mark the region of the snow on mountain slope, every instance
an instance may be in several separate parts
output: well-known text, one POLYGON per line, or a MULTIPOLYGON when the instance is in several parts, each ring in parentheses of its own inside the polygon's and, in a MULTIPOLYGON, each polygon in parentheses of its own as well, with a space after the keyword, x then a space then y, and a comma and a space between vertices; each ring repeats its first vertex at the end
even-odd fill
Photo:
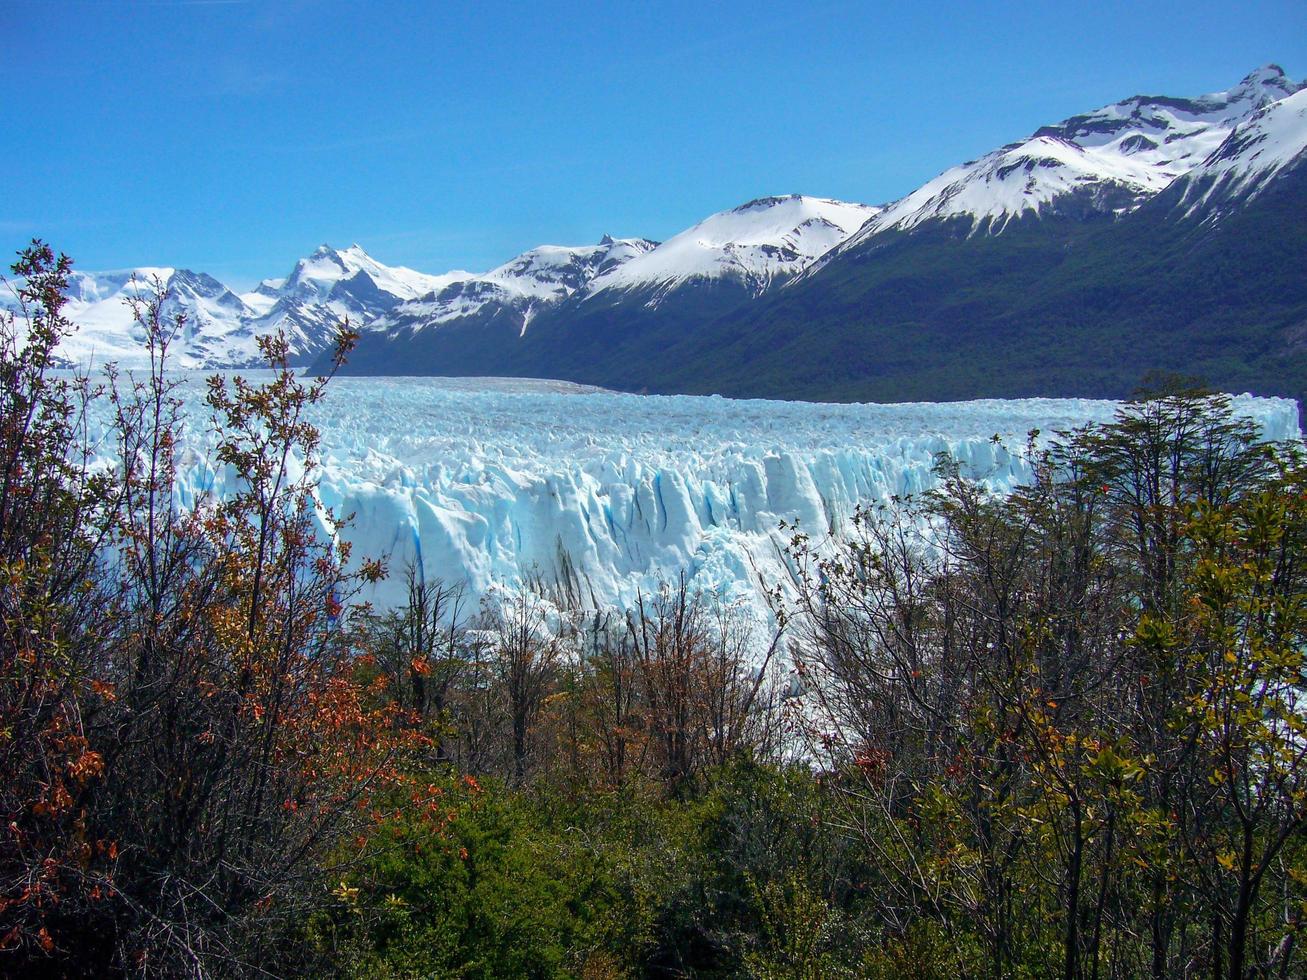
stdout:
POLYGON ((670 291, 687 282, 727 278, 742 282, 755 294, 763 292, 774 283, 787 280, 848 237, 879 212, 874 206, 795 195, 757 199, 730 210, 716 213, 646 253, 596 278, 587 293, 592 296, 606 290, 655 290, 645 305, 654 306, 670 291))
POLYGON ((878 210, 869 206, 795 195, 759 199, 711 216, 661 244, 642 239, 615 240, 607 237, 597 246, 577 248, 545 246, 531 250, 488 273, 454 282, 435 294, 405 303, 372 323, 372 328, 391 335, 507 312, 519 325, 519 334, 524 333, 535 313, 573 298, 584 301, 603 293, 608 298, 626 292, 639 292, 642 304, 655 308, 669 292, 689 283, 728 279, 742 284, 755 296, 777 282, 786 281, 863 225, 878 210))
POLYGON ((947 171, 889 206, 854 239, 859 242, 888 229, 909 230, 934 219, 970 218, 972 231, 999 232, 1012 220, 1028 213, 1040 214, 1056 208, 1074 195, 1085 198, 1082 207, 1109 213, 1131 209, 1197 165, 1215 151, 1238 124, 1273 103, 1303 90, 1305 84, 1289 80, 1278 66, 1269 65, 1248 75, 1235 88, 1191 99, 1140 95, 1041 129, 1026 140, 1010 144, 947 171))
MULTIPOLYGON (((416 560, 427 578, 466 583, 475 598, 498 585, 518 588, 531 577, 553 578, 574 573, 581 590, 602 602, 629 603, 686 569, 696 589, 712 589, 766 617, 761 589, 786 582, 780 519, 796 520, 813 535, 847 526, 857 503, 876 504, 932 486, 936 453, 951 451, 971 474, 1000 492, 1030 477, 1028 464, 1003 446, 1022 446, 1030 428, 1048 432, 1112 418, 1115 402, 1041 399, 884 405, 727 400, 715 397, 622 395, 563 383, 494 379, 343 378, 335 380, 311 417, 323 434, 321 497, 326 504, 355 518, 347 533, 355 558, 386 557, 393 572, 416 560)), ((192 504, 200 492, 227 493, 231 476, 208 460, 205 426, 195 425, 184 448, 181 503, 192 504)), ((1298 436, 1297 408, 1293 400, 1236 398, 1236 409, 1259 420, 1269 439, 1298 436)), ((203 420, 203 385, 194 377, 182 387, 190 415, 203 420)), ((395 574, 371 597, 382 606, 402 601, 402 574, 395 574)))
POLYGON ((299 260, 288 277, 280 280, 266 280, 255 290, 256 294, 277 299, 294 294, 322 302, 330 302, 334 293, 340 295, 340 284, 356 281, 361 272, 380 290, 401 299, 411 299, 439 289, 450 282, 470 274, 457 271, 438 276, 425 274, 403 267, 390 267, 377 262, 356 243, 341 251, 323 243, 309 256, 299 260))
POLYGON ((1203 211, 1212 219, 1219 217, 1223 208, 1213 206, 1249 200, 1257 195, 1282 172, 1294 164, 1307 160, 1307 88, 1261 109, 1234 129, 1215 152, 1184 176, 1178 184, 1178 205, 1187 217, 1203 211))
POLYGON ((644 239, 614 239, 606 235, 598 245, 577 247, 545 245, 530 250, 483 275, 459 274, 444 286, 418 299, 398 305, 388 316, 380 317, 371 328, 389 333, 404 329, 415 330, 498 311, 506 311, 520 321, 520 332, 524 332, 531 319, 539 309, 566 299, 587 286, 595 277, 604 275, 649 252, 657 244, 644 239))
POLYGON ((337 324, 347 317, 356 328, 392 311, 398 304, 439 290, 470 275, 459 270, 435 277, 402 267, 388 267, 376 261, 356 244, 340 251, 324 243, 310 255, 298 261, 288 277, 278 280, 266 280, 244 300, 260 312, 251 327, 258 335, 283 330, 300 358, 306 360, 329 346, 337 324))
MULTIPOLYGON (((435 276, 379 263, 357 245, 341 250, 324 245, 297 262, 287 278, 264 280, 255 290, 240 296, 211 276, 182 269, 151 267, 109 272, 72 272, 66 314, 79 328, 63 347, 68 363, 102 363, 112 360, 129 367, 145 362, 144 332, 135 321, 130 300, 148 297, 157 282, 167 290, 165 317, 185 313, 186 321, 180 336, 173 338, 172 353, 177 368, 230 368, 262 365, 256 338, 281 330, 287 334, 298 362, 306 362, 330 345, 337 325, 344 317, 360 327, 406 302, 472 276, 460 271, 435 276)), ((16 297, 8 290, 0 292, 0 308, 17 310, 16 297)))
MULTIPOLYGON (((182 313, 186 319, 181 333, 171 339, 174 362, 179 368, 250 362, 256 353, 253 339, 245 324, 255 313, 241 298, 211 276, 186 270, 161 267, 143 267, 135 269, 95 273, 72 272, 68 300, 63 312, 79 329, 61 345, 62 357, 69 363, 101 365, 112 360, 131 367, 145 360, 144 330, 136 321, 130 301, 145 302, 159 283, 169 294, 162 311, 168 321, 182 313)), ((0 305, 17 310, 16 298, 7 291, 0 305)))

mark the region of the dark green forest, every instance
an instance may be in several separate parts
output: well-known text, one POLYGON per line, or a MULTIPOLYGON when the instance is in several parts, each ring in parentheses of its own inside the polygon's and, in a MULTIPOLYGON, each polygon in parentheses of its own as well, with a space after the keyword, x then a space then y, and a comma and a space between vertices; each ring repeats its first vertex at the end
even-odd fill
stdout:
MULTIPOLYGON (((319 436, 305 415, 332 385, 291 371, 285 339, 264 339, 270 381, 213 377, 207 394, 221 462, 241 474, 242 493, 182 509, 174 497, 181 409, 166 367, 173 331, 157 295, 135 309, 152 355, 150 371, 87 378, 56 370, 70 262, 37 242, 16 263, 23 309, 0 328, 0 971, 14 977, 291 977, 1230 978, 1302 976, 1307 899, 1307 465, 1297 444, 1266 444, 1221 394, 1170 386, 1123 403, 1114 422, 1029 442, 1032 482, 996 497, 941 457, 935 491, 860 514, 848 534, 789 527, 790 583, 775 583, 776 635, 761 636, 727 606, 677 580, 627 609, 594 608, 564 582, 542 582, 506 604, 474 606, 457 587, 329 545, 313 490, 319 436), (383 574, 408 582, 406 606, 382 611, 353 600, 383 574), (110 418, 117 466, 94 465, 87 421, 93 411, 110 418)), ((343 329, 333 363, 339 367, 354 339, 343 329)))

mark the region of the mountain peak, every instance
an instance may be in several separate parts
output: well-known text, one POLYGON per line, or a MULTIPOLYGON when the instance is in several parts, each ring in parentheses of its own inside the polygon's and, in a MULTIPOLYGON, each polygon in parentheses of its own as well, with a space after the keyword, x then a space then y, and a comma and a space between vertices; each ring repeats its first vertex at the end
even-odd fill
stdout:
POLYGON ((1001 232, 1011 221, 1025 215, 1116 216, 1131 210, 1207 159, 1235 129, 1262 110, 1302 91, 1307 84, 1290 80, 1278 64, 1267 64, 1251 72, 1235 87, 1193 98, 1138 95, 1039 129, 1032 135, 947 171, 890 206, 851 245, 888 228, 908 230, 928 221, 962 219, 971 231, 1001 232))
POLYGON ((1233 130, 1220 147, 1201 164, 1177 181, 1178 199, 1185 216, 1199 215, 1214 221, 1241 200, 1247 200, 1258 195, 1280 174, 1307 158, 1307 86, 1294 94, 1270 103, 1233 130))
POLYGON ((1307 82, 1299 82, 1291 79, 1279 64, 1269 63, 1247 74, 1237 85, 1227 91, 1214 93, 1202 97, 1199 101, 1205 103, 1225 103, 1245 110, 1257 109, 1303 90, 1307 86, 1307 82))
POLYGON ((324 242, 317 246, 305 259, 324 259, 341 260, 350 259, 371 261, 371 257, 362 246, 355 242, 344 248, 339 248, 324 242))
POLYGON ((591 288, 592 294, 607 289, 653 291, 648 304, 655 307, 669 291, 686 282, 727 279, 736 281, 758 294, 777 282, 786 281, 862 226, 878 209, 859 204, 793 194, 758 198, 708 217, 653 248, 647 248, 627 262, 596 277, 591 288))
POLYGON ((762 197, 751 200, 733 209, 732 213, 744 214, 748 212, 768 209, 791 201, 802 200, 803 195, 792 194, 788 195, 775 195, 762 197))
POLYGON ((1241 80, 1239 87, 1260 85, 1265 86, 1276 86, 1298 88, 1302 86, 1288 77, 1283 67, 1275 63, 1269 63, 1252 71, 1241 80))

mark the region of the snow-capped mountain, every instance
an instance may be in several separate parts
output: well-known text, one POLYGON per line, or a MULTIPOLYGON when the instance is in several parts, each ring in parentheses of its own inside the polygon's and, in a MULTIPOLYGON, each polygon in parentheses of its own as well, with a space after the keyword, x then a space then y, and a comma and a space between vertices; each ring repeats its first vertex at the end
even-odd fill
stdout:
MULTIPOLYGON (((112 360, 130 366, 144 358, 145 333, 134 312, 134 304, 141 307, 159 286, 168 292, 162 313, 169 322, 179 315, 185 316, 181 334, 172 338, 172 351, 178 366, 200 367, 249 361, 257 352, 246 325, 256 312, 226 286, 207 274, 165 267, 143 267, 135 269, 94 273, 72 272, 68 300, 63 312, 79 329, 62 344, 61 355, 68 363, 103 364, 112 360)), ((0 289, 0 306, 17 312, 18 304, 13 289, 0 289)))
POLYGON ((1301 263, 1307 243, 1307 91, 1273 65, 1251 74, 1231 90, 1190 100, 1142 96, 1064 122, 953 171, 897 202, 779 291, 710 322, 650 359, 626 350, 626 362, 644 365, 633 377, 614 364, 573 379, 604 385, 611 371, 630 387, 743 396, 893 400, 1058 395, 1127 396, 1157 374, 1196 378, 1227 391, 1255 390, 1307 399, 1307 286, 1301 263))
POLYGON ((1257 196, 1282 174, 1307 160, 1307 88, 1254 112, 1234 129, 1214 152, 1178 180, 1172 189, 1177 208, 1187 217, 1199 215, 1210 221, 1218 219, 1232 208, 1257 196))
POLYGON ((260 311, 253 328, 259 334, 280 330, 288 336, 297 355, 307 361, 329 346, 336 326, 344 318, 358 328, 390 313, 400 304, 434 292, 471 274, 457 271, 435 277, 402 267, 389 267, 378 262, 356 244, 340 251, 324 243, 308 256, 298 261, 287 278, 264 280, 254 292, 244 296, 246 303, 260 311))
POLYGON ((866 205, 793 195, 758 199, 711 216, 660 244, 642 239, 604 239, 598 246, 579 248, 548 246, 532 250, 488 273, 452 283, 437 293, 399 306, 366 329, 345 370, 362 373, 576 374, 597 357, 618 357, 632 342, 669 343, 691 325, 742 305, 791 278, 878 213, 866 205))
POLYGON ((437 327, 454 322, 501 315, 510 317, 518 323, 520 336, 540 310, 565 300, 587 287, 594 279, 608 274, 655 248, 656 243, 643 239, 615 239, 607 235, 595 246, 573 247, 545 245, 530 250, 483 275, 451 273, 445 283, 418 298, 399 304, 371 324, 372 330, 386 334, 437 327))
MULTIPOLYGON (((185 368, 222 368, 256 366, 262 363, 256 339, 281 329, 290 340, 296 363, 307 364, 329 347, 342 318, 359 327, 389 312, 401 303, 444 288, 449 283, 469 277, 471 273, 455 272, 435 276, 379 263, 356 244, 341 251, 324 244, 298 262, 286 278, 265 280, 254 290, 241 296, 211 276, 184 269, 149 267, 98 273, 72 272, 66 314, 79 328, 63 345, 64 358, 70 363, 101 364, 111 360, 130 367, 145 358, 144 331, 136 319, 133 303, 142 302, 161 286, 168 295, 162 312, 167 321, 184 314, 183 330, 171 340, 172 363, 185 368)), ((18 309, 13 290, 0 290, 0 308, 18 309)))
POLYGON ((757 199, 729 210, 714 214, 653 249, 595 278, 588 291, 590 296, 605 291, 650 291, 644 303, 655 308, 669 292, 697 281, 724 279, 736 281, 755 296, 790 278, 846 238, 879 212, 876 207, 798 195, 757 199))
POLYGON ((324 243, 308 256, 299 260, 289 276, 283 279, 264 280, 254 293, 276 300, 292 296, 319 302, 330 302, 336 297, 355 295, 357 286, 366 279, 373 287, 360 292, 365 303, 373 289, 403 299, 412 299, 438 289, 455 278, 470 274, 456 271, 440 276, 433 276, 402 267, 390 267, 377 262, 356 243, 341 251, 324 243))
POLYGON ((1001 232, 1011 221, 1026 215, 1068 214, 1077 218, 1094 212, 1109 215, 1130 210, 1202 162, 1217 149, 1239 124, 1276 102, 1303 90, 1305 84, 1289 80, 1279 66, 1269 65, 1248 75, 1235 88, 1190 99, 1139 95, 1038 130, 1030 137, 948 170, 888 207, 848 245, 890 229, 909 230, 933 220, 964 219, 969 232, 1001 232))
POLYGON ((604 304, 623 302, 630 293, 640 305, 655 309, 672 291, 705 283, 728 282, 753 297, 788 279, 862 226, 878 210, 864 205, 795 195, 758 199, 707 218, 660 244, 644 239, 616 239, 606 236, 598 245, 587 247, 540 246, 483 275, 456 279, 437 292, 403 304, 373 322, 372 329, 392 337, 424 328, 508 316, 518 324, 520 337, 537 315, 549 310, 558 315, 564 302, 583 303, 603 293, 604 304))

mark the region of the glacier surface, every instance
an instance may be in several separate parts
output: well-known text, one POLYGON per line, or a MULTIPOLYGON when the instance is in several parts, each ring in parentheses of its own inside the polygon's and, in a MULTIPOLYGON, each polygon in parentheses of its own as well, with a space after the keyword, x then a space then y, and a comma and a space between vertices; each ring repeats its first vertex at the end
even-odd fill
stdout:
MULTIPOLYGON (((895 404, 836 404, 621 394, 564 383, 515 379, 337 378, 312 416, 323 434, 320 494, 325 504, 353 519, 345 534, 358 557, 385 557, 393 573, 414 562, 427 580, 465 583, 474 598, 502 586, 513 590, 535 576, 547 582, 569 578, 597 602, 627 605, 685 570, 696 589, 712 590, 768 619, 762 591, 785 582, 783 519, 815 535, 846 526, 858 503, 878 503, 931 487, 936 453, 951 452, 970 475, 1001 491, 1029 478, 1028 463, 1017 454, 1031 428, 1050 433, 1113 417, 1117 402, 1091 400, 1041 399, 895 404)), ((181 385, 188 417, 181 472, 183 503, 208 490, 221 495, 231 478, 208 461, 202 378, 188 374, 181 385)), ((1235 409, 1259 420, 1268 439, 1299 437, 1297 405, 1289 399, 1238 397, 1235 409)), ((383 607, 403 600, 403 575, 394 574, 367 597, 383 607)))

